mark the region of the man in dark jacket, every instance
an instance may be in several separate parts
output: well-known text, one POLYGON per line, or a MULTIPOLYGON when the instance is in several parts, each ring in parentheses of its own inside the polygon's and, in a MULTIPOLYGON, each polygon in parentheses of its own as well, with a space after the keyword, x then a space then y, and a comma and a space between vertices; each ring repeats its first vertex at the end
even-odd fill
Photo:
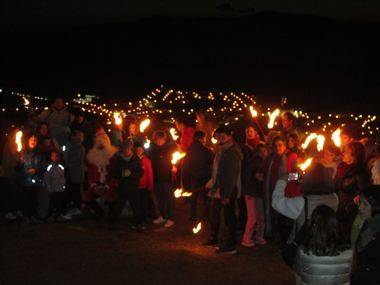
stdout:
POLYGON ((174 205, 174 196, 172 186, 172 168, 171 159, 172 155, 176 150, 176 146, 167 142, 166 134, 162 131, 157 131, 153 136, 154 143, 149 154, 152 164, 154 179, 154 191, 157 196, 158 204, 161 216, 153 221, 156 224, 161 224, 165 222, 165 227, 169 228, 174 225, 173 217, 174 205))
POLYGON ((225 127, 219 127, 215 133, 219 143, 217 152, 214 161, 212 173, 212 177, 205 187, 210 189, 209 195, 211 198, 211 238, 207 245, 216 245, 218 242, 218 235, 220 226, 221 218, 220 214, 223 212, 224 216, 224 220, 228 229, 228 235, 227 239, 218 249, 218 253, 225 253, 236 254, 236 228, 237 224, 236 209, 236 200, 239 198, 241 190, 241 182, 240 178, 242 154, 240 149, 233 140, 231 130, 225 127))
MULTIPOLYGON (((187 154, 183 160, 182 171, 182 185, 184 190, 192 193, 191 200, 191 220, 195 221, 197 218, 196 210, 198 197, 201 195, 205 196, 205 186, 211 177, 212 159, 212 152, 208 148, 203 145, 202 140, 204 140, 205 135, 202 131, 197 131, 194 136, 194 140, 188 149, 187 154)), ((206 201, 206 197, 203 197, 204 202, 206 201)), ((204 216, 200 217, 203 218, 204 216)))
POLYGON ((110 219, 112 221, 119 217, 125 205, 127 199, 128 199, 133 211, 133 228, 138 229, 143 229, 141 215, 141 209, 135 205, 139 205, 138 200, 138 189, 139 181, 143 173, 142 165, 140 159, 133 153, 133 142, 129 140, 122 143, 122 151, 114 155, 110 163, 110 172, 113 182, 112 184, 117 185, 116 200, 111 204, 110 211, 110 219))

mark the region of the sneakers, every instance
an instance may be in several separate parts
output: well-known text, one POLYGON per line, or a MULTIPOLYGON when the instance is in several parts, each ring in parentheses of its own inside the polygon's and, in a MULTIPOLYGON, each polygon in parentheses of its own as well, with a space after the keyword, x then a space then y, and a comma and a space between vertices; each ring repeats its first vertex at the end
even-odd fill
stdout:
POLYGON ((66 222, 72 219, 71 218, 71 217, 65 215, 61 215, 55 218, 56 222, 66 222))
POLYGON ((5 215, 5 219, 8 220, 12 221, 18 218, 17 217, 17 216, 12 213, 13 212, 9 212, 5 215))
POLYGON ((255 240, 256 244, 261 245, 266 245, 267 243, 267 241, 263 238, 259 238, 255 240))
POLYGON ((254 247, 255 245, 255 244, 252 240, 250 241, 242 241, 241 244, 242 246, 247 247, 254 247))
POLYGON ((164 226, 165 228, 169 228, 173 226, 175 223, 175 222, 169 219, 168 219, 165 224, 164 226))
POLYGON ((220 247, 219 248, 217 251, 218 253, 223 254, 237 254, 237 251, 235 246, 225 245, 224 245, 220 247))
POLYGON ((71 216, 71 217, 76 216, 82 215, 82 211, 80 209, 76 208, 73 209, 70 210, 70 212, 69 210, 67 214, 71 216))
POLYGON ((156 224, 161 224, 167 221, 161 216, 160 216, 154 220, 153 223, 156 224))

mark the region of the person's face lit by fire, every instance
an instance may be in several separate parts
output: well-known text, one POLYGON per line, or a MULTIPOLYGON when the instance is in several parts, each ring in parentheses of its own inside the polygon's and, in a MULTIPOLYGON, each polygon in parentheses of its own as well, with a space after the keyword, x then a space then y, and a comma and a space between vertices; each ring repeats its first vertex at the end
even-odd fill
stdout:
POLYGON ((133 123, 132 122, 129 126, 129 134, 132 136, 136 136, 138 133, 138 128, 137 124, 133 123))
POLYGON ((349 135, 343 133, 340 135, 341 143, 341 144, 343 147, 346 146, 353 141, 353 137, 352 139, 349 135))
POLYGON ((257 133, 253 127, 248 127, 246 130, 246 138, 249 140, 254 140, 256 138, 257 134, 257 133))
POLYGON ((289 119, 287 115, 282 115, 281 118, 282 125, 285 130, 289 130, 293 128, 293 121, 289 119))
POLYGON ((28 140, 28 145, 31 150, 35 149, 37 146, 38 141, 36 136, 31 136, 28 140))
POLYGON ((284 141, 282 140, 278 140, 274 143, 275 149, 275 153, 276 151, 277 155, 283 155, 286 151, 287 149, 284 141))

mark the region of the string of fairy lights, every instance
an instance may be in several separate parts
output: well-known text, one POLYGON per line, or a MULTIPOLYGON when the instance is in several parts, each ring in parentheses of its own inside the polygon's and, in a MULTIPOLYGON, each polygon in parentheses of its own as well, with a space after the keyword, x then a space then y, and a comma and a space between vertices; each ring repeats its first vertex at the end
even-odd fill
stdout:
MULTIPOLYGON (((202 92, 165 89, 162 85, 147 94, 139 100, 125 102, 121 101, 116 103, 111 104, 104 102, 100 103, 88 102, 79 94, 73 98, 71 104, 79 105, 82 111, 105 119, 108 126, 114 123, 114 113, 119 113, 122 118, 126 117, 129 114, 133 114, 142 120, 146 118, 158 116, 164 117, 174 123, 175 116, 182 115, 194 115, 198 110, 202 109, 208 113, 214 118, 223 118, 223 121, 227 124, 239 121, 252 115, 252 111, 256 112, 257 119, 262 122, 269 122, 273 121, 273 126, 267 126, 271 129, 279 124, 278 117, 282 110, 278 108, 265 107, 257 103, 255 96, 246 93, 222 92, 202 92)), ((325 134, 332 133, 339 127, 343 127, 347 125, 359 125, 362 136, 377 136, 379 131, 379 121, 375 115, 367 114, 345 114, 339 113, 335 114, 311 113, 305 112, 301 109, 290 110, 299 119, 300 124, 304 126, 306 135, 316 132, 325 134)), ((14 111, 18 111, 23 109, 31 111, 41 111, 48 108, 47 104, 48 98, 17 92, 11 92, 7 95, 0 93, 3 96, 17 96, 22 98, 20 106, 11 108, 1 107, 1 112, 14 111)))

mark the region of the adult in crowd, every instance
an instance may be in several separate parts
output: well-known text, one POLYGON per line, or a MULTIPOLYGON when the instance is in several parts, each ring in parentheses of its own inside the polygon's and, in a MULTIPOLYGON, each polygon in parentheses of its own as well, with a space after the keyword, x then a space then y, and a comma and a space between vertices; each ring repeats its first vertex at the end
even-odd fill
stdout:
POLYGON ((116 147, 112 146, 109 138, 103 129, 99 129, 94 138, 94 146, 89 151, 86 156, 88 164, 88 188, 83 194, 84 210, 88 209, 92 209, 98 217, 104 216, 104 211, 97 201, 97 198, 103 196, 109 204, 115 199, 114 187, 117 185, 111 185, 109 171, 110 160, 118 150, 116 147))
POLYGON ((140 132, 139 126, 136 120, 134 120, 130 122, 128 126, 128 139, 134 141, 132 142, 137 143, 143 145, 144 143, 144 138, 140 132))
POLYGON ((286 137, 291 134, 295 134, 299 136, 300 135, 300 131, 298 129, 296 125, 296 122, 297 118, 289 111, 285 112, 281 115, 281 121, 282 129, 281 131, 283 136, 286 137))
POLYGON ((362 193, 360 198, 359 213, 358 218, 361 222, 359 223, 357 228, 353 227, 352 238, 355 251, 355 266, 352 280, 352 284, 380 284, 380 258, 379 254, 380 250, 380 187, 376 184, 365 189, 362 193))
POLYGON ((158 130, 153 135, 153 143, 150 152, 150 157, 152 164, 154 176, 154 191, 157 196, 158 204, 161 215, 154 220, 154 224, 159 224, 166 223, 163 225, 167 228, 174 226, 174 199, 172 185, 172 176, 173 178, 171 159, 172 155, 177 149, 175 144, 169 143, 165 132, 158 130))
POLYGON ((306 219, 309 219, 315 208, 320 205, 325 205, 337 211, 339 202, 338 197, 334 192, 334 188, 329 169, 327 169, 322 165, 318 163, 314 163, 307 171, 302 180, 301 185, 302 196, 298 196, 291 198, 287 198, 285 195, 285 190, 288 183, 288 175, 281 177, 277 182, 272 196, 272 205, 275 210, 281 214, 295 221, 293 228, 288 240, 288 243, 293 242, 296 235, 304 224, 306 219))
POLYGON ((57 144, 55 142, 51 137, 49 131, 47 123, 43 122, 39 124, 37 131, 37 136, 39 144, 39 150, 41 154, 46 161, 50 160, 50 153, 58 148, 57 144))
POLYGON ((329 145, 325 145, 320 157, 318 158, 318 162, 319 162, 324 166, 327 168, 331 169, 331 173, 332 179, 335 179, 336 173, 339 165, 341 161, 340 162, 340 157, 341 153, 339 148, 332 144, 327 144, 329 145))
POLYGON ((204 137, 206 147, 211 147, 212 145, 212 139, 215 128, 214 122, 213 121, 211 117, 207 112, 203 110, 200 110, 196 112, 196 119, 197 123, 196 124, 196 130, 201 131, 205 134, 205 139, 204 137))
POLYGON ((190 219, 194 221, 205 218, 204 212, 200 215, 197 215, 197 202, 200 196, 202 196, 204 209, 206 206, 206 198, 205 185, 210 180, 211 176, 212 161, 213 155, 211 151, 204 145, 205 134, 200 131, 195 132, 193 141, 188 150, 186 155, 183 160, 182 169, 182 185, 184 190, 192 193, 191 200, 191 208, 190 219))
POLYGON ((245 181, 242 187, 242 189, 245 200, 247 212, 247 222, 245 227, 245 231, 243 236, 242 245, 248 247, 252 247, 256 245, 262 245, 266 244, 266 240, 264 238, 265 220, 264 211, 263 193, 264 167, 265 162, 268 156, 268 150, 265 144, 259 144, 253 156, 249 161, 245 169, 244 179, 245 181))
POLYGON ((68 185, 67 189, 68 201, 68 205, 71 209, 70 208, 69 214, 73 215, 77 215, 82 214, 80 210, 82 205, 82 195, 85 179, 85 154, 86 152, 84 146, 83 147, 84 136, 83 132, 77 129, 72 132, 71 139, 67 152, 66 161, 66 173, 68 185))
POLYGON ((218 149, 214 160, 212 172, 212 177, 205 187, 209 189, 209 195, 211 199, 211 236, 206 245, 217 245, 219 241, 219 232, 221 221, 221 212, 224 216, 224 221, 228 229, 228 236, 225 242, 218 247, 218 252, 236 254, 236 236, 237 220, 235 208, 236 208, 236 202, 241 193, 241 163, 243 155, 238 145, 233 141, 232 132, 228 127, 223 126, 218 128, 215 132, 218 138, 218 149))
POLYGON ((115 154, 111 159, 109 170, 109 175, 113 181, 111 184, 115 185, 116 195, 115 199, 110 205, 110 222, 115 221, 120 215, 127 201, 128 200, 133 212, 133 221, 132 228, 136 230, 144 230, 142 210, 141 206, 142 194, 138 188, 141 176, 143 175, 143 170, 141 162, 137 155, 135 155, 133 147, 133 140, 125 140, 121 147, 121 151, 115 154))
POLYGON ((42 182, 43 166, 44 166, 43 159, 38 150, 38 140, 36 134, 32 134, 27 137, 25 149, 21 152, 19 161, 16 167, 19 174, 19 181, 21 189, 22 200, 22 204, 23 216, 26 218, 26 222, 32 223, 36 223, 39 219, 37 210, 39 198, 39 192, 42 186, 42 182))
POLYGON ((319 205, 313 212, 309 223, 308 223, 298 246, 297 254, 295 259, 294 270, 296 274, 296 284, 311 284, 315 285, 332 284, 338 285, 349 284, 352 266, 353 256, 353 252, 343 235, 340 225, 337 219, 335 211, 329 207, 324 205, 319 205))
POLYGON ((194 137, 195 131, 195 125, 191 118, 189 117, 178 117, 176 120, 176 128, 180 133, 180 137, 179 146, 181 151, 186 152, 192 143, 194 137))
POLYGON ((69 137, 70 131, 70 126, 74 119, 74 117, 67 109, 64 100, 59 97, 54 100, 54 102, 49 109, 42 112, 39 117, 40 122, 46 122, 49 128, 50 133, 52 138, 56 141, 60 148, 67 143, 69 137))
POLYGON ((351 142, 343 148, 343 162, 339 164, 335 180, 335 188, 339 198, 338 220, 345 224, 345 228, 348 234, 351 230, 351 226, 355 218, 357 211, 356 205, 361 193, 369 184, 369 176, 366 169, 365 162, 365 151, 363 145, 358 142, 351 142))
POLYGON ((277 223, 277 213, 273 211, 271 206, 272 200, 272 194, 276 185, 277 180, 286 173, 286 167, 287 159, 286 155, 287 149, 286 144, 286 140, 283 136, 278 136, 274 138, 272 143, 273 151, 267 159, 265 163, 264 174, 264 195, 265 217, 266 224, 265 231, 265 236, 270 239, 274 237, 274 229, 277 223))

